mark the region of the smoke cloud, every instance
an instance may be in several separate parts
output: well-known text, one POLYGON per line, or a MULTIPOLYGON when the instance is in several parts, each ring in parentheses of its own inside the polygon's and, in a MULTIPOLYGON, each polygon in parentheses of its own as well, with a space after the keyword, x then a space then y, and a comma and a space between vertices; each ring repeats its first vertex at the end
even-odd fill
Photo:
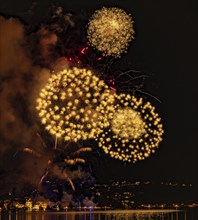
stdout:
POLYGON ((21 186, 26 182, 35 183, 42 174, 44 165, 48 159, 44 156, 40 161, 36 158, 21 152, 25 148, 34 148, 34 150, 39 150, 43 148, 43 144, 38 134, 39 129, 35 119, 35 98, 40 88, 46 81, 50 75, 50 71, 34 65, 29 53, 27 43, 27 38, 23 24, 18 20, 13 18, 7 19, 0 17, 0 78, 1 82, 0 93, 1 106, 0 111, 0 167, 5 167, 7 172, 0 171, 0 175, 8 181, 0 181, 1 190, 5 193, 5 187, 10 186, 8 190, 17 184, 21 186), (9 180, 6 176, 8 170, 13 173, 12 180, 9 180))
MULTIPOLYGON (((65 23, 65 26, 57 22, 50 25, 41 25, 37 31, 28 34, 25 27, 18 19, 12 18, 6 19, 0 16, 0 81, 1 79, 0 94, 1 105, 0 112, 0 195, 8 195, 9 192, 19 192, 25 185, 29 184, 33 188, 42 190, 42 183, 40 184, 42 176, 47 173, 60 180, 68 182, 72 185, 72 180, 86 178, 88 174, 81 170, 63 170, 60 166, 50 164, 55 156, 52 141, 47 138, 44 140, 42 136, 44 132, 39 123, 36 110, 35 111, 36 102, 40 89, 45 85, 52 72, 59 71, 70 66, 67 58, 62 53, 58 53, 57 47, 60 46, 60 36, 64 29, 70 27, 75 27, 75 23, 71 20, 71 14, 64 15, 60 7, 54 15, 55 20, 61 17, 65 23)), ((60 200, 66 205, 75 203, 72 195, 64 192, 60 200)), ((46 200, 45 196, 38 195, 38 199, 46 200)))

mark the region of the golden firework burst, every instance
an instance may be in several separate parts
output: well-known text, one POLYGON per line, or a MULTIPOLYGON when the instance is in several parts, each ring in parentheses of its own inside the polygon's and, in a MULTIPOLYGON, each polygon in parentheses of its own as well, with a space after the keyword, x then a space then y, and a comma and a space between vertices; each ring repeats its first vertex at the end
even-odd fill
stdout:
POLYGON ((108 56, 110 55, 116 57, 120 57, 120 54, 126 52, 126 50, 128 46, 130 41, 134 38, 134 33, 132 17, 123 10, 115 7, 109 8, 104 7, 101 9, 96 11, 92 16, 88 24, 88 31, 87 29, 88 36, 88 41, 90 45, 96 48, 100 51, 104 53, 108 56))
POLYGON ((65 141, 72 141, 76 142, 79 140, 84 140, 94 138, 106 127, 109 126, 109 122, 105 116, 112 109, 108 107, 114 101, 109 98, 111 92, 107 85, 90 71, 85 69, 74 68, 61 71, 51 76, 46 85, 41 91, 38 99, 37 100, 37 106, 38 114, 41 120, 41 122, 50 133, 58 138, 63 137, 65 141))
POLYGON ((109 120, 111 121, 109 127, 105 128, 103 133, 99 135, 98 142, 99 140, 99 146, 102 147, 106 154, 109 154, 110 156, 120 160, 131 162, 135 162, 139 160, 143 160, 151 154, 155 152, 155 148, 157 148, 162 139, 163 130, 160 117, 155 111, 155 107, 154 107, 148 102, 144 103, 142 98, 138 99, 128 94, 119 94, 121 95, 114 94, 114 107, 112 112, 108 114, 109 120))
POLYGON ((133 138, 136 139, 140 137, 141 135, 145 133, 144 122, 141 117, 139 112, 133 110, 133 109, 125 107, 126 108, 121 108, 116 111, 113 117, 111 126, 114 133, 123 138, 127 138, 129 139, 133 138))

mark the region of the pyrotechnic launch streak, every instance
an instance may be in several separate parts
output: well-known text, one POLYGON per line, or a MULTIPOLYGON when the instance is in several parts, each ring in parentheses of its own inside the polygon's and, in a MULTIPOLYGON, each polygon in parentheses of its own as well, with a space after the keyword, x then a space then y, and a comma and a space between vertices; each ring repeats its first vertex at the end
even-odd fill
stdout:
POLYGON ((45 86, 41 91, 38 99, 37 100, 37 106, 38 114, 41 120, 41 122, 49 132, 57 138, 62 138, 66 141, 71 141, 76 142, 79 140, 84 140, 94 138, 103 131, 105 127, 109 126, 108 118, 103 116, 106 115, 111 111, 111 100, 109 96, 112 92, 105 83, 96 76, 89 70, 76 68, 71 69, 67 69, 59 72, 51 76, 45 86))
POLYGON ((135 162, 139 160, 143 160, 149 156, 150 154, 155 152, 155 148, 157 148, 162 139, 163 130, 160 117, 156 112, 155 114, 155 108, 148 102, 144 103, 142 98, 138 99, 128 94, 119 94, 121 95, 114 94, 114 108, 112 108, 112 112, 108 115, 109 119, 111 122, 109 127, 104 129, 103 133, 99 135, 98 142, 99 140, 99 146, 103 148, 104 152, 114 158, 125 161, 131 162, 135 162))
POLYGON ((95 12, 92 16, 88 24, 88 28, 87 32, 88 36, 88 41, 90 45, 94 47, 98 50, 104 53, 108 56, 120 57, 120 53, 125 53, 129 44, 129 43, 134 37, 134 33, 132 17, 123 10, 115 7, 109 8, 103 7, 102 9, 95 11, 95 12))

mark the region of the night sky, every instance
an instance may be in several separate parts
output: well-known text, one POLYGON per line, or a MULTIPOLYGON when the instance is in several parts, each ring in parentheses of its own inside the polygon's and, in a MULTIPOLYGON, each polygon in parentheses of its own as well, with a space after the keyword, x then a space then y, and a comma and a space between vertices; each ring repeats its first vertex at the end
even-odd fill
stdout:
MULTIPOLYGON (((114 6, 119 7, 132 14, 135 22, 135 39, 131 44, 128 53, 123 56, 113 64, 113 69, 126 70, 133 69, 148 74, 149 78, 145 82, 144 90, 153 96, 157 97, 161 102, 160 102, 150 96, 150 101, 155 105, 157 110, 162 118, 165 132, 163 140, 155 154, 151 155, 148 159, 132 164, 124 163, 107 157, 96 160, 93 169, 99 181, 104 181, 112 179, 137 179, 159 181, 170 181, 192 183, 198 183, 198 175, 197 171, 198 163, 198 82, 198 71, 195 52, 197 51, 197 41, 196 8, 192 1, 159 1, 155 0, 145 1, 141 0, 135 1, 104 1, 100 0, 86 1, 28 1, 20 1, 2 0, 0 4, 0 13, 4 16, 11 16, 18 17, 27 24, 31 25, 32 29, 36 28, 41 22, 46 21, 49 15, 50 7, 55 6, 62 6, 67 11, 73 13, 86 13, 91 15, 95 10, 105 6, 114 6)), ((0 169, 5 169, 4 164, 0 163, 0 169)), ((10 159, 7 154, 4 158, 10 159)))

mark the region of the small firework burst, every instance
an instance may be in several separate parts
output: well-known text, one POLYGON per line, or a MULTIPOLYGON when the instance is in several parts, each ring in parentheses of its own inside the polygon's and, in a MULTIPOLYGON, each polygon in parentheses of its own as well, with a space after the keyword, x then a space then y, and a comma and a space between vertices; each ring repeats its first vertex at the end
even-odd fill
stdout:
POLYGON ((46 85, 40 92, 40 96, 37 100, 37 108, 41 122, 50 133, 58 138, 64 138, 65 141, 71 141, 76 142, 79 140, 84 140, 94 138, 100 133, 101 133, 103 128, 108 126, 109 124, 108 120, 102 115, 108 114, 109 108, 107 108, 111 100, 108 97, 111 92, 106 84, 92 73, 90 70, 75 68, 61 71, 51 76, 46 85))
POLYGON ((113 110, 108 116, 111 122, 109 127, 105 129, 103 133, 98 137, 99 146, 102 147, 106 154, 109 154, 110 156, 120 160, 131 162, 135 162, 139 160, 143 160, 149 156, 150 154, 155 152, 155 148, 157 148, 162 139, 163 130, 160 117, 156 112, 155 114, 155 108, 148 102, 144 103, 142 98, 138 99, 128 94, 124 94, 116 95, 114 99, 115 102, 113 110))
POLYGON ((102 9, 96 11, 92 16, 88 24, 88 31, 87 29, 88 37, 88 41, 92 46, 96 48, 100 51, 104 53, 108 56, 120 57, 120 54, 126 52, 126 50, 130 41, 134 38, 134 34, 133 23, 131 16, 127 14, 124 10, 117 8, 114 7, 110 8, 103 7, 102 9))

